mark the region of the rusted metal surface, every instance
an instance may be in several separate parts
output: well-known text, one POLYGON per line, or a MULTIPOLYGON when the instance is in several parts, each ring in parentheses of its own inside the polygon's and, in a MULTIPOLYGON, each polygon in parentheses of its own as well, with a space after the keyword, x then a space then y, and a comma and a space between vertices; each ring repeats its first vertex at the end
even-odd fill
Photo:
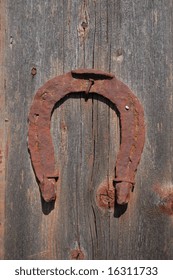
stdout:
POLYGON ((144 115, 143 109, 140 103, 130 89, 113 75, 105 72, 92 69, 78 69, 57 77, 49 81, 37 91, 32 104, 29 115, 28 145, 34 170, 40 186, 41 193, 45 201, 55 200, 56 196, 56 182, 60 173, 55 168, 54 148, 50 132, 51 114, 56 103, 66 95, 72 92, 75 93, 84 92, 88 98, 89 93, 96 93, 105 97, 115 104, 120 114, 121 134, 121 143, 119 152, 117 157, 116 166, 115 177, 114 181, 116 186, 116 199, 118 204, 123 204, 128 203, 131 190, 135 182, 135 175, 144 145, 145 134, 144 115))

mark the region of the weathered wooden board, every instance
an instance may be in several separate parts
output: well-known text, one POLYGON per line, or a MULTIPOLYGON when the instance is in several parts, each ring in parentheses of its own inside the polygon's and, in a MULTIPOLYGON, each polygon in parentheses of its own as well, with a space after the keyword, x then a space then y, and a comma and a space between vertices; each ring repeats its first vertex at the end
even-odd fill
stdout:
POLYGON ((0 197, 0 218, 3 224, 0 230, 2 258, 9 259, 68 259, 72 258, 99 259, 173 259, 173 180, 172 176, 173 140, 172 126, 173 120, 173 94, 172 89, 173 37, 172 33, 173 19, 173 4, 171 0, 150 1, 124 0, 92 0, 63 0, 34 0, 5 0, 0 2, 0 24, 0 36, 3 40, 0 53, 1 105, 1 113, 0 128, 2 132, 0 150, 8 146, 6 157, 6 179, 4 183, 4 172, 0 181, 1 190, 0 197), (81 93, 77 97, 72 94, 56 106, 52 118, 52 134, 60 177, 58 183, 58 196, 55 204, 48 204, 42 201, 31 164, 27 148, 27 118, 33 97, 37 89, 49 79, 75 68, 93 68, 112 72, 132 89, 143 105, 145 112, 147 134, 143 156, 138 171, 136 185, 126 212, 118 218, 119 209, 102 211, 96 205, 96 191, 102 182, 111 186, 119 143, 119 119, 111 103, 98 95, 94 95, 86 103, 81 93), (36 75, 31 75, 32 68, 36 68, 36 75), (4 91, 6 95, 6 106, 4 102, 4 91), (6 80, 6 90, 4 90, 4 80, 6 80), (8 124, 4 125, 6 117, 8 124))
POLYGON ((6 16, 6 8, 4 4, 3 6, 3 1, 0 1, 0 54, 0 259, 4 259, 4 233, 5 211, 5 158, 7 150, 6 149, 6 139, 5 135, 6 127, 6 120, 7 122, 5 111, 5 90, 6 86, 5 67, 5 38, 6 16))

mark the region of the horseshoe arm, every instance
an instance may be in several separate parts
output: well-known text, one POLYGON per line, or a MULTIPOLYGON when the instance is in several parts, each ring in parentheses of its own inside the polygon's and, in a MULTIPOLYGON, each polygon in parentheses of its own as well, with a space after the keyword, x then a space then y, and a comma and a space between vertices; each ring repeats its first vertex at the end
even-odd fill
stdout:
POLYGON ((128 87, 123 83, 115 77, 109 81, 105 80, 104 82, 98 81, 97 85, 93 86, 95 92, 99 93, 107 98, 112 101, 118 110, 120 115, 120 127, 121 139, 120 148, 118 153, 116 162, 115 175, 116 194, 117 204, 123 204, 128 203, 130 197, 130 193, 135 183, 135 176, 137 169, 141 156, 143 150, 145 138, 145 133, 144 112, 142 107, 138 99, 128 87))
POLYGON ((35 96, 31 107, 28 120, 29 121, 28 138, 28 148, 30 153, 32 165, 39 185, 42 196, 44 200, 48 202, 56 199, 56 181, 58 180, 59 174, 58 170, 55 169, 55 162, 54 149, 50 130, 51 124, 51 115, 54 107, 56 103, 68 93, 70 89, 68 89, 69 79, 70 78, 68 74, 59 76, 49 81, 42 87, 38 90, 35 96))
POLYGON ((78 83, 78 80, 72 78, 71 72, 68 73, 57 77, 45 83, 45 85, 40 88, 35 95, 33 102, 31 106, 29 115, 28 119, 29 123, 28 136, 28 148, 30 153, 32 165, 40 188, 41 194, 45 201, 49 202, 56 199, 56 181, 58 180, 59 174, 58 170, 55 169, 55 162, 54 149, 50 130, 51 124, 51 117, 55 104, 66 95, 72 92, 80 92, 84 90, 89 82, 78 83))
POLYGON ((116 176, 115 178, 116 188, 117 204, 123 204, 128 203, 130 197, 130 193, 135 183, 135 176, 137 169, 141 156, 143 150, 145 139, 145 133, 144 112, 142 107, 139 101, 136 97, 130 90, 127 86, 118 81, 118 90, 115 102, 120 114, 121 138, 120 150, 117 156, 116 167, 116 176))

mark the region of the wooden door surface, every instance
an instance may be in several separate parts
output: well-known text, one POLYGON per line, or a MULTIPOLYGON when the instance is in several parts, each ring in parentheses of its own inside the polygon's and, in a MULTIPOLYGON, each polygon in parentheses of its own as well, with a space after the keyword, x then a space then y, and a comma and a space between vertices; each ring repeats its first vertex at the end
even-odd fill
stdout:
POLYGON ((172 72, 173 54, 173 0, 109 0, 43 0, 0 0, 0 167, 0 259, 7 259, 173 259, 173 177, 172 173, 173 161, 173 76, 172 72), (82 93, 77 95, 71 94, 57 104, 52 116, 51 129, 57 163, 60 173, 57 188, 57 198, 55 203, 47 203, 42 200, 31 163, 27 145, 28 124, 27 120, 31 104, 37 89, 50 79, 76 68, 93 68, 113 73, 131 88, 142 104, 145 112, 146 134, 145 145, 136 178, 136 184, 126 211, 122 212, 122 207, 110 208, 110 198, 104 197, 108 201, 106 209, 100 209, 97 204, 97 189, 103 186, 112 187, 115 163, 120 141, 120 127, 118 114, 111 102, 96 94, 91 95, 86 103, 82 93))

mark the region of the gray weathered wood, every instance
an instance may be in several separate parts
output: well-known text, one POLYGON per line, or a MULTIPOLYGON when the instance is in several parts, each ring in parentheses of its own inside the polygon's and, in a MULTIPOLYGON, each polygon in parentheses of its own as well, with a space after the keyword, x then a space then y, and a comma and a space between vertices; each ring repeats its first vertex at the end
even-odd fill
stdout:
POLYGON ((3 5, 3 1, 0 1, 0 55, 0 259, 4 259, 4 235, 5 213, 5 161, 5 157, 7 156, 8 150, 8 138, 6 142, 6 129, 8 132, 8 119, 6 119, 5 108, 5 98, 6 82, 5 59, 4 55, 5 51, 5 44, 6 38, 5 34, 6 20, 6 7, 7 6, 3 5), (7 141, 7 146, 6 144, 7 141))
MULTIPOLYGON (((0 126, 3 131, 1 142, 4 150, 6 144, 9 148, 6 157, 6 182, 1 178, 2 191, 0 195, 0 218, 4 219, 5 210, 5 237, 0 233, 5 247, 0 257, 7 259, 70 259, 74 249, 80 249, 86 259, 173 259, 173 239, 172 210, 167 214, 158 206, 165 203, 164 197, 172 193, 173 139, 172 127, 173 119, 172 104, 173 96, 172 89, 173 37, 172 33, 173 19, 173 5, 171 0, 150 1, 124 0, 97 1, 87 0, 82 1, 74 0, 54 1, 5 0, 0 2, 1 23, 7 17, 6 26, 7 38, 0 53, 0 62, 6 66, 0 67, 1 89, 1 118, 0 126), (53 113, 51 129, 60 176, 58 183, 58 195, 55 205, 45 203, 40 199, 40 195, 31 164, 27 148, 27 118, 33 97, 37 89, 49 79, 75 68, 95 68, 113 73, 133 90, 143 105, 145 112, 147 134, 144 151, 137 175, 136 185, 126 212, 117 219, 112 210, 102 211, 96 205, 96 192, 101 183, 112 184, 116 156, 119 146, 119 122, 117 114, 111 103, 98 95, 93 95, 86 103, 81 93, 76 97, 72 94, 57 105, 53 113), (5 110, 7 111, 8 129, 4 127, 5 110), (6 80, 6 108, 4 102, 4 80, 6 80), (36 76, 30 75, 33 67, 37 69, 36 76), (4 10, 7 5, 7 12, 4 16, 4 10), (3 194, 3 184, 5 189, 3 194)), ((1 38, 6 33, 1 29, 1 38)), ((76 258, 82 258, 79 254, 76 258)))

